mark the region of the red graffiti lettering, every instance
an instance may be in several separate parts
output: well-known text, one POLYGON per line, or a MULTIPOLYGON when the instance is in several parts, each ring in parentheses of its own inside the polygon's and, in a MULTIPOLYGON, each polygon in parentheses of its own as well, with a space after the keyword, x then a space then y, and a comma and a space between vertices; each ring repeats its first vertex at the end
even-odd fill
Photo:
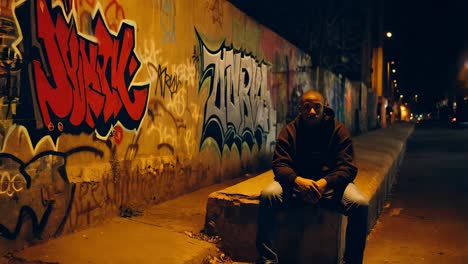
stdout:
POLYGON ((114 129, 113 137, 116 144, 118 145, 122 142, 123 138, 123 129, 119 126, 115 126, 114 129))
POLYGON ((92 23, 96 41, 87 39, 78 33, 74 16, 68 23, 60 7, 51 11, 50 1, 39 0, 35 8, 37 23, 37 36, 42 46, 45 62, 38 59, 34 59, 34 74, 38 101, 44 123, 47 127, 55 119, 60 119, 64 127, 81 127, 95 129, 102 135, 106 135, 114 124, 118 121, 126 128, 133 129, 138 127, 146 109, 149 85, 132 85, 132 81, 141 64, 134 53, 135 43, 135 30, 133 26, 124 23, 115 37, 106 27, 100 10, 96 13, 92 23))

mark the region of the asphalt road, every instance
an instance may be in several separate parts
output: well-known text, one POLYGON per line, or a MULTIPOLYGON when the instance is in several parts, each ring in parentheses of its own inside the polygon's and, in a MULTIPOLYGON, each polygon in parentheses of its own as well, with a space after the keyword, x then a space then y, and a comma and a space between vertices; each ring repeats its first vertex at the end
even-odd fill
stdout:
POLYGON ((381 263, 409 263, 413 264, 422 263, 468 263, 468 129, 451 129, 443 125, 430 123, 417 126, 413 134, 408 141, 407 151, 391 197, 384 211, 368 237, 364 263, 368 264, 381 263))

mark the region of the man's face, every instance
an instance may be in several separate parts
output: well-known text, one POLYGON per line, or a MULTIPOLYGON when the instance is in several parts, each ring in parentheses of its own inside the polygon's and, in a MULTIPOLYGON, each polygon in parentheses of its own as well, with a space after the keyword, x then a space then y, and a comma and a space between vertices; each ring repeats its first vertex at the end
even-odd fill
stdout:
POLYGON ((309 93, 304 94, 301 104, 300 109, 300 113, 303 120, 305 121, 307 125, 311 126, 320 123, 321 119, 322 119, 324 106, 323 105, 323 98, 320 94, 313 92, 309 93))

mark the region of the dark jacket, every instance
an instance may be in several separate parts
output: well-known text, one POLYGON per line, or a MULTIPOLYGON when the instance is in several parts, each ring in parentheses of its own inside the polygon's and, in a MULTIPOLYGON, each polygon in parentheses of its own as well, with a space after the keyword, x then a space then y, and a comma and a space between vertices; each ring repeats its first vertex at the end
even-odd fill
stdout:
POLYGON ((315 180, 326 178, 329 187, 342 194, 346 186, 355 179, 357 173, 357 169, 353 161, 353 147, 349 132, 343 124, 335 120, 333 110, 329 108, 324 108, 324 116, 321 123, 312 129, 305 126, 300 115, 294 120, 282 129, 277 140, 272 164, 276 180, 284 187, 293 187, 295 178, 298 176, 315 180))

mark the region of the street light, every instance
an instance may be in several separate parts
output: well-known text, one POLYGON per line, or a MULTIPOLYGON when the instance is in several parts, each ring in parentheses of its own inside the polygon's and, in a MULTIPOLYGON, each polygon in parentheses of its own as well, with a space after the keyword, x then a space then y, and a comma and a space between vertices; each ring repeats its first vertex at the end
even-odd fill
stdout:
POLYGON ((387 32, 386 34, 387 38, 391 38, 393 36, 392 33, 393 32, 387 32))
POLYGON ((396 69, 392 69, 392 73, 396 73, 396 69))

